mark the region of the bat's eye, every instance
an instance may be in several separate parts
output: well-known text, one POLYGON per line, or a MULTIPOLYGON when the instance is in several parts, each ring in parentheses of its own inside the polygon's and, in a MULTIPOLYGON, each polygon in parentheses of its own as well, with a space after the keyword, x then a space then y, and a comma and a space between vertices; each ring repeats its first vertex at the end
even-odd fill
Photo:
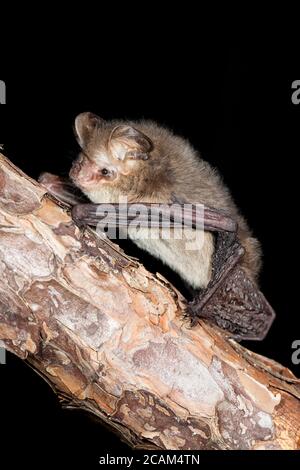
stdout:
POLYGON ((107 176, 109 172, 108 169, 104 168, 101 170, 101 174, 104 176, 107 176))

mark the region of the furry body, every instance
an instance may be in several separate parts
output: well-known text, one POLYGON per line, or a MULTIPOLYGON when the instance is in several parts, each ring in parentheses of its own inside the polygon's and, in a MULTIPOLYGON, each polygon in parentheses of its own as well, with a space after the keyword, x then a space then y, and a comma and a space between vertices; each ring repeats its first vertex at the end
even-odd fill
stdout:
MULTIPOLYGON (((127 197, 129 202, 173 203, 175 198, 180 201, 196 204, 200 203, 212 208, 222 210, 238 222, 238 238, 246 251, 241 264, 254 281, 259 273, 261 255, 259 242, 253 238, 245 220, 240 214, 228 189, 224 184, 218 172, 202 159, 198 152, 183 138, 175 135, 169 130, 150 121, 105 121, 90 113, 82 113, 75 120, 75 132, 82 151, 73 165, 70 174, 73 181, 93 203, 118 202, 120 197, 127 197)), ((195 238, 195 231, 187 231, 183 239, 165 239, 161 236, 164 229, 160 229, 160 239, 149 238, 147 229, 143 229, 144 236, 134 239, 134 234, 129 231, 129 235, 137 245, 168 265, 182 277, 193 288, 205 288, 211 278, 212 257, 214 250, 214 239, 212 233, 204 232, 202 239, 195 238), (198 249, 186 250, 186 242, 192 237, 198 249)))

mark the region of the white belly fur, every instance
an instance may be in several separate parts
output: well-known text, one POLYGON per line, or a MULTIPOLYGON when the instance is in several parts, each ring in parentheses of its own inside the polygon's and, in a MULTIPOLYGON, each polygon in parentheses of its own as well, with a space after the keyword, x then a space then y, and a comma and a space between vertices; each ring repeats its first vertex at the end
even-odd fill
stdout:
MULTIPOLYGON (((136 231, 129 228, 128 235, 138 246, 159 259, 180 275, 186 282, 194 288, 201 288, 206 287, 211 278, 212 270, 212 257, 214 249, 213 237, 211 233, 207 232, 201 232, 202 236, 200 241, 195 235, 195 230, 187 230, 188 239, 184 236, 177 240, 172 238, 166 239, 156 237, 157 239, 149 238, 149 229, 139 229, 140 238, 136 240, 134 236, 136 231), (190 250, 186 249, 187 240, 193 240, 196 249, 190 250)), ((113 191, 111 187, 106 188, 102 187, 100 191, 89 192, 88 196, 94 203, 105 202, 110 203, 115 202, 119 202, 119 193, 113 191)), ((150 230, 155 231, 155 229, 150 230)))
MULTIPOLYGON (((129 236, 138 246, 161 260, 175 271, 189 284, 195 288, 201 288, 206 287, 211 278, 212 264, 212 257, 214 249, 213 238, 212 234, 208 232, 202 232, 203 239, 198 241, 194 236, 192 240, 195 246, 193 250, 188 250, 186 243, 190 241, 185 238, 179 240, 171 239, 152 239, 148 237, 148 229, 140 231, 140 238, 136 240, 129 229, 129 236), (143 239, 143 234, 146 236, 143 239)), ((189 235, 195 234, 195 231, 190 231, 189 235)))

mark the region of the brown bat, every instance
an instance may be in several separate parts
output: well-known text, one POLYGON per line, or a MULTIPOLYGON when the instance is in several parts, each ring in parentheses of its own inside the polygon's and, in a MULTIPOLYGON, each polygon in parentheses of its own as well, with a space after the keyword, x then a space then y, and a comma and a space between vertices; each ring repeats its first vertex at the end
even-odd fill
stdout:
MULTIPOLYGON (((75 132, 81 151, 71 168, 70 177, 73 183, 93 203, 74 205, 73 217, 78 223, 96 225, 105 218, 105 223, 122 229, 126 227, 128 236, 140 247, 161 260, 179 274, 188 285, 197 290, 198 294, 188 307, 187 312, 194 318, 207 317, 219 326, 230 331, 236 339, 262 339, 266 334, 274 318, 274 313, 257 286, 257 278, 261 262, 260 244, 252 235, 244 219, 239 212, 229 192, 218 173, 195 151, 187 141, 153 122, 106 121, 91 113, 82 113, 75 119, 75 132), (141 209, 138 219, 138 236, 131 209, 133 204, 141 209), (182 226, 186 227, 177 240, 174 234, 182 226), (125 197, 129 204, 120 203, 125 197), (192 249, 187 248, 187 243, 192 244, 192 249), (167 227, 171 223, 171 232, 167 227), (163 204, 169 206, 152 206, 163 204)), ((70 203, 70 190, 65 186, 59 186, 58 194, 70 203)), ((51 179, 53 193, 55 185, 51 179)), ((76 198, 73 203, 81 202, 76 198)))

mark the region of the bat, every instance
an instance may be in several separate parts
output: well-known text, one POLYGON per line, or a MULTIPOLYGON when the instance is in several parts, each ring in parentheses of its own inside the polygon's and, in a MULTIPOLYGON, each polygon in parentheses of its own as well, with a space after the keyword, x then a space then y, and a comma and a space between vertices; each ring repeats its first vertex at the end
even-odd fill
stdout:
MULTIPOLYGON (((250 277, 240 263, 246 251, 237 239, 237 223, 222 211, 204 207, 199 215, 196 205, 189 205, 182 218, 184 203, 179 204, 174 196, 175 207, 170 204, 170 209, 149 203, 142 204, 148 210, 142 212, 142 217, 138 216, 138 224, 145 228, 154 226, 162 228, 165 222, 171 228, 177 228, 188 222, 194 230, 203 230, 212 232, 215 240, 215 248, 212 264, 212 278, 206 287, 199 290, 193 301, 187 304, 186 313, 191 319, 192 324, 196 323, 198 318, 206 319, 224 330, 237 341, 244 340, 262 340, 268 332, 275 317, 275 313, 259 289, 255 281, 250 277)), ((138 205, 134 203, 130 204, 108 203, 96 204, 90 203, 76 188, 69 179, 56 176, 49 173, 43 173, 39 179, 40 183, 57 199, 70 206, 73 219, 79 226, 86 225, 97 227, 105 217, 105 223, 116 228, 127 228, 135 219, 135 211, 129 211, 132 207, 138 210, 138 205)))

